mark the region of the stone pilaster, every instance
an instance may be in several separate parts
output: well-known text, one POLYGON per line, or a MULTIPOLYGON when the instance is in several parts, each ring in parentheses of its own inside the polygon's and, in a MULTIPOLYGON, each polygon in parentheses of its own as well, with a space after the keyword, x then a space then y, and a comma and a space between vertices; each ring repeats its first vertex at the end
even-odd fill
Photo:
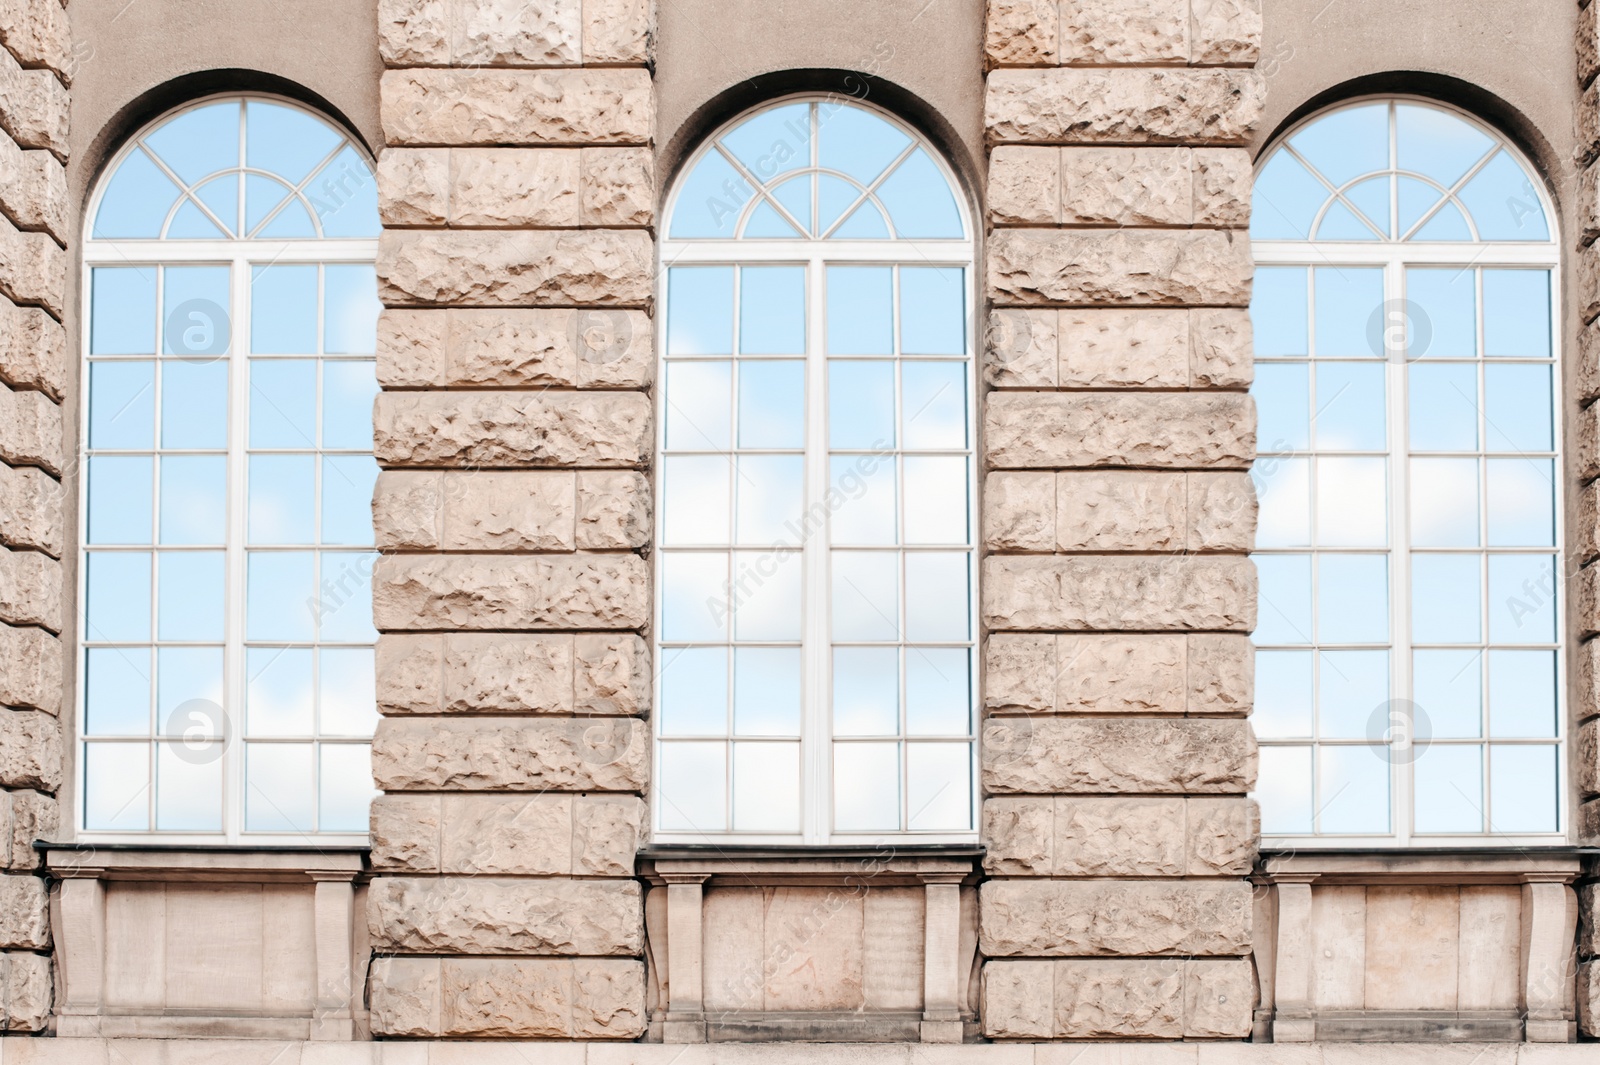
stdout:
POLYGON ((651 410, 655 192, 650 0, 379 0, 385 150, 378 162, 382 232, 375 450, 382 469, 373 504, 381 558, 373 578, 381 720, 374 743, 373 881, 366 897, 375 959, 368 988, 375 1036, 635 1039, 646 1027, 643 907, 633 856, 646 825, 649 581, 651 410))
POLYGON ((67 367, 62 315, 67 277, 67 193, 65 171, 68 86, 71 78, 70 42, 64 0, 12 0, 0 16, 0 716, 0 1030, 37 1031, 46 1028, 52 999, 48 899, 33 841, 55 835, 60 821, 56 796, 63 779, 63 626, 72 622, 64 604, 62 475, 69 460, 62 429, 67 367))
POLYGON ((980 899, 983 1033, 992 1039, 1239 1038, 1249 1035, 1254 992, 1250 874, 1258 841, 1251 706, 1257 577, 1249 560, 1257 507, 1247 471, 1255 453, 1250 330, 1249 137, 1261 108, 1259 3, 1250 0, 989 0, 986 123, 990 153, 986 290, 991 308, 986 356, 983 616, 987 629, 983 771, 987 881, 980 899))

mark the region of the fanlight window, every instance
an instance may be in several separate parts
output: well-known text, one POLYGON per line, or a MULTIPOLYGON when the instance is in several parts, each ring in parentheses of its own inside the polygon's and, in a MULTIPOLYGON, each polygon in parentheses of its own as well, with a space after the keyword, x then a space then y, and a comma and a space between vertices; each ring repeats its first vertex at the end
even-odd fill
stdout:
POLYGON ((975 827, 974 744, 972 246, 950 175, 918 135, 875 110, 834 100, 784 101, 734 122, 703 145, 675 192, 664 246, 658 543, 656 840, 688 843, 715 836, 800 844, 909 834, 924 839, 970 839, 975 827))
POLYGON ((323 118, 279 99, 227 97, 185 108, 142 131, 115 159, 92 206, 85 244, 85 363, 81 447, 78 828, 89 839, 171 832, 204 843, 364 840, 372 788, 369 747, 375 716, 370 580, 375 544, 369 504, 377 470, 372 454, 371 408, 375 392, 377 212, 373 171, 361 150, 323 118))
POLYGON ((1566 831, 1560 422, 1557 415, 1559 255, 1545 199, 1526 163, 1499 134, 1453 110, 1418 100, 1359 102, 1313 118, 1288 135, 1266 158, 1255 188, 1252 233, 1257 268, 1252 308, 1256 359, 1259 614, 1254 727, 1262 745, 1258 793, 1264 833, 1288 843, 1343 841, 1442 846, 1465 838, 1514 844, 1559 841, 1566 831))

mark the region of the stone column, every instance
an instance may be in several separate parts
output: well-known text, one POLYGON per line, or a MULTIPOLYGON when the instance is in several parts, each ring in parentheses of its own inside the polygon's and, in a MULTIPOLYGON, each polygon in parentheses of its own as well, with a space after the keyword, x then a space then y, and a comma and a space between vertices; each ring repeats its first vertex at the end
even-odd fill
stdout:
POLYGON ((1078 1, 989 0, 985 118, 990 149, 986 293, 992 306, 986 355, 983 616, 987 629, 983 780, 987 881, 980 893, 983 1032, 994 1039, 1241 1037, 1252 1029, 1251 884, 1259 818, 1246 796, 1256 777, 1256 748, 1249 724, 1257 577, 1249 558, 1257 509, 1247 469, 1256 454, 1250 335, 1249 140, 1262 103, 1257 0, 1078 1))
POLYGON ((1274 994, 1271 1034, 1272 1042, 1311 1042, 1315 1037, 1313 990, 1312 919, 1312 884, 1317 878, 1316 874, 1279 874, 1272 877, 1277 906, 1277 936, 1274 954, 1275 959, 1274 994))
POLYGON ((1574 1019, 1575 936, 1577 925, 1577 901, 1568 877, 1560 874, 1538 875, 1525 875, 1521 894, 1520 1003, 1523 1012, 1525 1039, 1530 1042, 1574 1042, 1577 1028, 1574 1019))
POLYGON ((66 333, 63 325, 67 272, 68 211, 66 178, 68 94, 74 60, 63 0, 13 0, 0 23, 0 716, 0 940, 0 1030, 37 1031, 46 1027, 51 1006, 50 939, 47 898, 33 841, 56 834, 60 820, 55 795, 63 780, 63 725, 61 721, 65 653, 61 633, 73 620, 67 607, 62 476, 72 474, 66 333))
POLYGON ((669 972, 667 978, 668 997, 663 1022, 663 1043, 702 1043, 706 1041, 706 1025, 704 1013, 703 920, 703 884, 709 877, 705 874, 661 873, 667 885, 667 927, 669 972))
POLYGON ((921 1041, 927 1043, 959 1043, 963 1041, 964 1029, 962 1009, 968 974, 962 971, 960 894, 963 875, 958 873, 944 874, 923 874, 919 877, 925 885, 923 966, 924 970, 923 1014, 920 1026, 921 1041))
POLYGON ((375 449, 382 472, 373 503, 381 557, 373 577, 381 721, 374 743, 373 869, 368 905, 376 963, 369 983, 372 1031, 387 1036, 633 1039, 645 1028, 642 900, 633 857, 645 819, 650 671, 643 633, 650 619, 648 466, 652 449, 653 162, 652 10, 647 0, 455 0, 380 0, 381 110, 387 147, 378 163, 382 234, 375 449))

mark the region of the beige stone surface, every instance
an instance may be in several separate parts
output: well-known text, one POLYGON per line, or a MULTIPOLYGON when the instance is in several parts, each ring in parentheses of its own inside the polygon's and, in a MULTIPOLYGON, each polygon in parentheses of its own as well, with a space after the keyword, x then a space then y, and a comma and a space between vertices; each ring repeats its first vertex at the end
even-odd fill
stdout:
POLYGON ((1045 471, 994 471, 985 476, 983 497, 984 540, 991 550, 1010 553, 1049 553, 1056 549, 1057 474, 1045 471))
POLYGON ((378 167, 380 216, 391 226, 453 226, 483 228, 562 228, 649 225, 653 216, 653 166, 647 149, 623 147, 563 148, 468 148, 395 148, 383 153, 378 167))
POLYGON ((370 934, 374 950, 410 954, 511 954, 607 956, 640 954, 643 946, 642 896, 638 882, 630 880, 543 880, 472 877, 413 878, 389 876, 375 879, 368 888, 367 903, 370 934))
POLYGON ((62 411, 44 393, 0 388, 0 459, 14 465, 37 466, 49 473, 59 476, 63 468, 62 411))
POLYGON ((576 65, 581 59, 579 35, 583 5, 577 0, 532 5, 428 0, 381 0, 378 6, 380 52, 388 67, 456 64, 475 67, 576 65))
POLYGON ((61 76, 63 81, 70 84, 74 60, 70 53, 72 43, 65 5, 44 0, 10 0, 3 7, 5 18, 0 21, 0 43, 20 63, 30 68, 47 67, 61 76))
POLYGON ((1597 25, 1596 11, 1592 4, 1581 4, 1577 32, 1577 72, 1580 85, 1587 86, 1600 71, 1600 25, 1597 25))
POLYGON ((585 63, 647 63, 653 59, 654 7, 648 0, 583 0, 583 54, 585 63))
POLYGON ((24 148, 46 148, 62 160, 66 158, 69 103, 68 92, 53 72, 42 69, 23 69, 8 49, 0 52, 0 127, 24 148))
MULTIPOLYGON (((430 1038, 631 1039, 643 1034, 645 1023, 645 978, 643 962, 631 959, 491 958, 379 958, 374 961, 369 984, 374 1035, 430 1038)), ((476 1056, 490 1053, 478 1048, 476 1056)))
POLYGON ((1235 145, 1246 143, 1260 116, 1264 94, 1262 78, 1252 70, 1050 69, 1046 70, 1002 70, 993 71, 986 81, 985 124, 994 143, 1097 143, 1147 144, 1180 143, 1235 145))
POLYGON ((63 250, 48 233, 18 231, 10 220, 0 216, 0 293, 14 303, 41 306, 58 320, 64 312, 65 286, 68 259, 63 250))
MULTIPOLYGON (((1249 1034, 1254 993, 1249 959, 1069 959, 1050 961, 1005 959, 985 962, 982 973, 981 1012, 985 1037, 998 1040, 1099 1039, 1120 1040, 1240 1038, 1249 1034)), ((1036 1048, 1040 1061, 1052 1065, 1080 1059, 1102 1065, 1147 1061, 1177 1065, 1193 1065, 1195 1051, 1191 1046, 1142 1042, 1134 1044, 1073 1045, 1036 1048), (1063 1052, 1060 1058, 1043 1056, 1053 1049, 1063 1052)))
POLYGON ((1100 877, 1245 876, 1252 870, 1257 850, 1258 814, 1254 801, 1238 798, 1163 798, 1080 796, 999 796, 984 802, 985 870, 996 875, 1100 877))
POLYGON ((1070 0, 1060 5, 1060 59, 1061 63, 1101 66, 1119 64, 1182 64, 1189 56, 1189 0, 1070 0))
POLYGON ((1256 419, 1251 397, 1229 393, 1161 393, 1157 394, 1004 392, 990 397, 985 414, 986 460, 991 468, 1062 468, 1092 466, 1123 466, 1189 469, 1245 468, 1254 458, 1256 419))
MULTIPOLYGON (((392 791, 642 791, 648 776, 650 750, 645 724, 635 719, 390 719, 380 721, 373 743, 373 772, 378 788, 392 791)), ((19 786, 31 786, 31 780, 19 779, 19 786)))
POLYGON ((486 713, 637 714, 649 707, 649 652, 642 638, 629 633, 550 634, 546 635, 498 633, 394 634, 380 636, 377 647, 377 696, 379 709, 386 714, 486 713))
POLYGON ((653 381, 653 327, 643 311, 611 308, 394 309, 386 310, 379 318, 377 366, 380 383, 392 388, 504 387, 574 386, 581 388, 640 388, 653 381))
POLYGON ((1059 4, 1050 0, 989 0, 985 22, 986 33, 985 48, 989 66, 1047 66, 1056 64, 1059 53, 1059 4))
POLYGON ((1120 631, 1225 630, 1247 633, 1255 627, 1256 577, 1254 565, 1248 559, 1231 556, 991 556, 983 562, 982 615, 989 628, 1001 630, 1120 631))
POLYGON ((1054 1002, 1055 1034, 1070 1038, 1182 1037, 1183 1031, 1183 962, 1152 963, 1130 960, 1058 963, 1054 967, 1054 1002))
POLYGON ((580 471, 577 475, 575 538, 578 549, 593 551, 638 549, 649 543, 653 533, 651 513, 651 485, 646 475, 632 471, 580 471))
POLYGON ((985 382, 996 388, 1055 388, 1057 384, 1057 312, 1053 309, 1021 308, 990 308, 985 331, 982 363, 985 382))
POLYGON ((0 846, 5 848, 0 854, 0 867, 15 871, 34 870, 41 864, 42 856, 32 845, 36 840, 54 839, 59 829, 59 806, 55 798, 29 789, 0 793, 0 846))
POLYGON ((1252 1005, 1256 992, 1256 982, 1249 958, 1232 960, 1189 960, 1184 962, 1184 1034, 1186 1038, 1244 1038, 1250 1034, 1252 1025, 1252 1005))
POLYGON ((993 149, 989 157, 987 208, 991 220, 998 225, 1039 225, 1058 224, 1062 222, 1061 153, 1060 148, 1016 145, 1002 145, 993 149))
POLYGON ((1034 713, 1134 713, 1245 714, 1251 709, 1253 694, 1253 647, 1246 636, 1219 634, 1159 635, 1071 635, 992 633, 986 644, 985 706, 991 711, 1034 713))
POLYGON ((644 801, 636 796, 506 795, 395 795, 380 796, 373 804, 373 869, 387 871, 497 876, 630 876, 645 819, 644 801))
POLYGON ((0 785, 9 788, 29 788, 52 793, 59 789, 62 778, 63 755, 59 723, 53 715, 38 711, 0 710, 0 785))
POLYGON ((1600 1036, 1600 959, 1590 959, 1578 965, 1576 990, 1577 1012, 1580 1031, 1586 1036, 1593 1037, 1600 1036))
POLYGON ((1059 361, 1058 380, 1061 387, 1084 388, 1144 388, 1171 389, 1189 387, 1191 376, 1191 310, 1136 310, 1113 308, 1063 310, 1059 312, 1059 361))
POLYGON ((1151 636, 1058 635, 1053 708, 1056 713, 1093 713, 1125 715, 1143 713, 1184 713, 1188 708, 1184 680, 1187 670, 1189 636, 1178 634, 1151 636))
POLYGON ((630 629, 642 627, 649 617, 649 579, 647 563, 635 554, 586 554, 574 556, 393 555, 381 557, 373 573, 373 608, 376 627, 385 631, 444 629, 525 630, 556 629, 630 629))
POLYGON ((1186 548, 1192 552, 1247 552, 1254 546, 1258 508, 1254 484, 1249 474, 1242 472, 1190 473, 1186 478, 1187 509, 1186 548))
POLYGON ((1185 226, 1194 223, 1194 164, 1189 149, 1168 147, 1126 148, 1089 146, 1061 148, 1060 221, 1069 224, 1138 226, 1185 226))
POLYGON ((984 786, 993 794, 1244 794, 1253 787, 1257 768, 1256 744, 1247 722, 1239 720, 1200 720, 1036 719, 990 718, 985 724, 982 745, 984 786))
POLYGON ((62 630, 63 568, 59 561, 38 551, 0 549, 0 621, 13 625, 38 625, 55 633, 62 630))
POLYGON ((0 300, 0 380, 18 389, 37 389, 58 400, 63 397, 67 370, 65 329, 41 307, 18 306, 7 300, 0 300))
POLYGON ((1460 923, 1457 1009, 1516 1009, 1519 998, 1518 974, 1520 961, 1521 909, 1520 886, 1462 886, 1460 893, 1460 923))
POLYGON ((1124 797, 1072 797, 1055 799, 1054 834, 1055 876, 1175 876, 1184 873, 1184 801, 1180 799, 1124 797))
POLYGON ((50 956, 21 952, 0 952, 0 986, 3 990, 3 1027, 9 1031, 36 1032, 44 1030, 50 1018, 53 996, 50 956))
POLYGON ((1320 885, 1311 890, 1310 939, 1306 945, 1310 948, 1311 1002, 1318 1007, 1332 1009, 1361 1009, 1363 1004, 1366 955, 1366 887, 1359 885, 1320 885))
POLYGON ((39 710, 52 714, 60 713, 64 660, 62 643, 58 638, 38 628, 0 625, 0 705, 39 710))
POLYGON ((0 947, 8 949, 35 950, 48 950, 51 944, 48 896, 43 879, 29 875, 0 875, 0 947))
POLYGON ((572 551, 575 546, 576 474, 567 471, 531 472, 390 470, 379 474, 373 504, 378 547, 398 549, 431 549, 448 551, 531 552, 572 551))
POLYGON ((980 948, 986 957, 1030 956, 1035 957, 1176 955, 1183 956, 1240 955, 1249 952, 1251 925, 1251 885, 1242 881, 1097 881, 991 880, 980 886, 980 948))
POLYGON ((996 229, 986 247, 987 296, 999 304, 1040 305, 1044 304, 1083 305, 1110 304, 1161 306, 1204 305, 1246 306, 1253 269, 1247 235, 1231 230, 1067 229, 996 229))
POLYGON ((1056 549, 1069 552, 1158 552, 1184 549, 1186 517, 1185 475, 1181 473, 1116 470, 1092 470, 1058 473, 1056 491, 1056 549))
POLYGON ((1191 0, 1192 29, 1190 62, 1194 64, 1254 64, 1260 59, 1262 29, 1262 0, 1191 0))
POLYGON ((1452 886, 1428 887, 1411 886, 1368 886, 1366 893, 1365 1007, 1371 1009, 1455 1009, 1458 987, 1460 899, 1458 889, 1452 886))
POLYGON ((382 76, 380 93, 383 128, 390 145, 647 145, 653 132, 653 104, 650 74, 643 69, 607 68, 559 70, 392 70, 382 76))
POLYGON ((1253 337, 1251 321, 1247 310, 1238 308, 1197 308, 1190 311, 1191 341, 1190 388, 1245 389, 1253 380, 1253 337))
POLYGON ((536 230, 387 230, 380 239, 378 260, 379 296, 387 306, 457 305, 466 306, 642 305, 651 298, 653 245, 649 234, 638 230, 599 229, 568 231, 536 230))
POLYGON ((540 392, 402 393, 380 392, 375 405, 375 449, 379 462, 389 465, 493 467, 500 466, 633 466, 645 464, 652 443, 650 398, 635 392, 582 393, 540 392))
POLYGON ((55 156, 42 149, 24 150, 8 138, 0 138, 0 211, 19 229, 45 231, 59 244, 67 244, 68 191, 65 168, 55 156))
POLYGON ((1250 384, 1252 369, 1249 311, 1239 308, 1150 309, 1098 308, 1029 309, 1002 307, 991 311, 985 362, 985 378, 997 388, 1055 389, 1245 389, 1250 384))
POLYGON ((1239 228, 1249 227, 1254 166, 1249 151, 1241 148, 1198 148, 1193 150, 1191 161, 1193 176, 1193 222, 1197 225, 1239 228))
MULTIPOLYGON (((581 149, 580 220, 584 226, 646 226, 654 223, 656 196, 654 157, 648 148, 595 147, 581 149)), ((614 5, 643 6, 641 0, 608 0, 614 5)))

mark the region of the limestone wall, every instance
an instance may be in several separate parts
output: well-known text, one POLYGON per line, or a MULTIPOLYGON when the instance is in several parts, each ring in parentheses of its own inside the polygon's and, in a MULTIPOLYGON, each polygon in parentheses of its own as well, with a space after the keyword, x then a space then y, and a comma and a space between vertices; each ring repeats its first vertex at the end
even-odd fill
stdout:
POLYGON ((50 930, 45 882, 35 874, 41 862, 32 841, 56 834, 60 822, 56 794, 63 784, 63 664, 67 653, 61 634, 71 615, 61 562, 66 536, 61 479, 73 457, 63 432, 68 362, 63 318, 68 267, 67 124, 72 62, 65 0, 10 0, 0 16, 0 364, 0 708, 0 942, 0 1029, 37 1032, 46 1026, 51 1005, 50 930))
MULTIPOLYGON (((1577 345, 1577 396, 1565 406, 1577 413, 1578 450, 1576 475, 1583 486, 1578 492, 1579 519, 1568 546, 1570 565, 1578 570, 1567 583, 1573 600, 1577 636, 1588 641, 1576 647, 1572 669, 1579 679, 1569 726, 1574 734, 1575 775, 1580 806, 1576 817, 1578 842, 1590 846, 1600 845, 1600 716, 1600 671, 1596 667, 1599 600, 1591 592, 1600 574, 1600 545, 1596 504, 1600 499, 1600 434, 1598 427, 1600 389, 1600 249, 1593 244, 1600 235, 1600 65, 1600 31, 1596 19, 1600 6, 1589 0, 1580 0, 1576 55, 1579 148, 1576 163, 1580 171, 1577 208, 1578 228, 1572 251, 1577 257, 1581 330, 1577 345)), ((1579 1025, 1585 1036, 1600 1036, 1600 923, 1597 908, 1599 885, 1592 883, 1579 886, 1580 919, 1578 992, 1579 1025)))

